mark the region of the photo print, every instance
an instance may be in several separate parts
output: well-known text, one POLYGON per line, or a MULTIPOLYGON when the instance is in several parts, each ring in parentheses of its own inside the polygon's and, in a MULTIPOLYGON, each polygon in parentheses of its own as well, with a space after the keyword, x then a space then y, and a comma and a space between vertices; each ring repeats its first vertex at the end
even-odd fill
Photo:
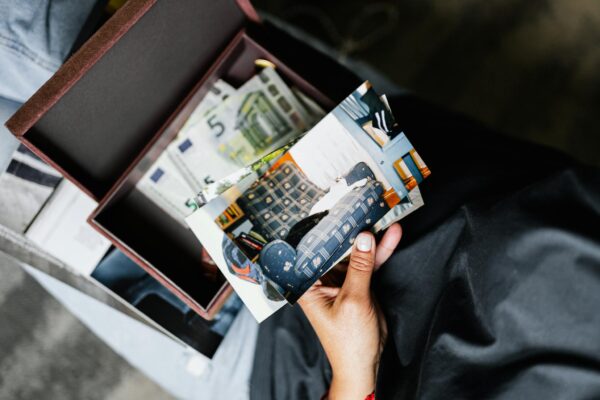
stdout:
POLYGON ((379 97, 369 83, 365 82, 338 106, 293 144, 259 162, 260 168, 249 166, 219 190, 213 190, 212 197, 186 220, 200 241, 259 322, 286 304, 294 304, 306 290, 334 266, 349 255, 355 238, 363 230, 382 230, 424 204, 417 185, 431 173, 402 131, 398 127, 384 97, 379 97))

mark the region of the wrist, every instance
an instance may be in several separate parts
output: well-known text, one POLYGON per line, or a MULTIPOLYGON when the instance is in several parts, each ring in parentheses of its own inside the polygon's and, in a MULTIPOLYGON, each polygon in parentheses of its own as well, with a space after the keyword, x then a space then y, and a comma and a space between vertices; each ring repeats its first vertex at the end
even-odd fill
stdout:
POLYGON ((334 371, 334 373, 329 392, 328 400, 363 400, 369 396, 375 390, 375 374, 368 374, 364 375, 359 373, 355 373, 354 376, 348 377, 338 375, 337 377, 334 371))

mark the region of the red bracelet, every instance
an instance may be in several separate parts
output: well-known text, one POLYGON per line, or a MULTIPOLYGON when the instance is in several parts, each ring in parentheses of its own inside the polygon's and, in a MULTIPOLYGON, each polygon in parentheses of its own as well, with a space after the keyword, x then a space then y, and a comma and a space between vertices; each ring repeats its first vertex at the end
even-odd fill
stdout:
MULTIPOLYGON (((375 397, 375 393, 373 392, 364 399, 367 400, 376 400, 375 397)), ((328 400, 328 396, 329 392, 328 390, 322 397, 321 400, 328 400)))

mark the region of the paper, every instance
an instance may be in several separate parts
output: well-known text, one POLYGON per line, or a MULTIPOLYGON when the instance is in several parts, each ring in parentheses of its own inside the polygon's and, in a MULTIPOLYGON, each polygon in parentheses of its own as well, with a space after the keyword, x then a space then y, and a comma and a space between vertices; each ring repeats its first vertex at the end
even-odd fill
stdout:
POLYGON ((111 243, 99 233, 94 230, 87 222, 87 218, 97 206, 95 202, 67 180, 63 180, 59 185, 50 199, 24 235, 45 251, 68 265, 82 275, 89 275, 109 249, 111 243))
POLYGON ((169 155, 185 180, 196 192, 200 192, 204 187, 226 176, 236 172, 240 168, 253 162, 289 141, 310 127, 308 113, 272 68, 266 68, 247 82, 221 104, 213 108, 195 124, 186 124, 176 139, 168 148, 169 155))
POLYGON ((62 179, 60 174, 42 161, 21 144, 13 154, 6 172, 0 172, 0 224, 18 233, 23 233, 37 215, 62 179))
POLYGON ((137 186, 138 190, 144 194, 174 219, 183 225, 184 218, 193 212, 194 208, 190 208, 189 204, 189 200, 194 196, 194 192, 179 174, 177 169, 170 159, 164 152, 142 178, 137 186))

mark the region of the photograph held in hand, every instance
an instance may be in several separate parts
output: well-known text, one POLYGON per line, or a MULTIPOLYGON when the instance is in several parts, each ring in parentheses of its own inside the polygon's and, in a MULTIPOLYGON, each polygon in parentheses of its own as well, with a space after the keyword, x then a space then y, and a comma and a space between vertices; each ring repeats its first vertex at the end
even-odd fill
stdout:
POLYGON ((349 254, 356 237, 363 230, 380 231, 424 204, 417 185, 431 173, 397 124, 384 98, 379 97, 367 81, 290 146, 273 154, 268 154, 249 167, 241 169, 233 181, 229 176, 226 181, 210 184, 223 190, 212 190, 213 196, 209 201, 204 197, 196 202, 197 210, 185 220, 199 240, 258 321, 262 321, 285 304, 293 304, 322 276, 349 254))

